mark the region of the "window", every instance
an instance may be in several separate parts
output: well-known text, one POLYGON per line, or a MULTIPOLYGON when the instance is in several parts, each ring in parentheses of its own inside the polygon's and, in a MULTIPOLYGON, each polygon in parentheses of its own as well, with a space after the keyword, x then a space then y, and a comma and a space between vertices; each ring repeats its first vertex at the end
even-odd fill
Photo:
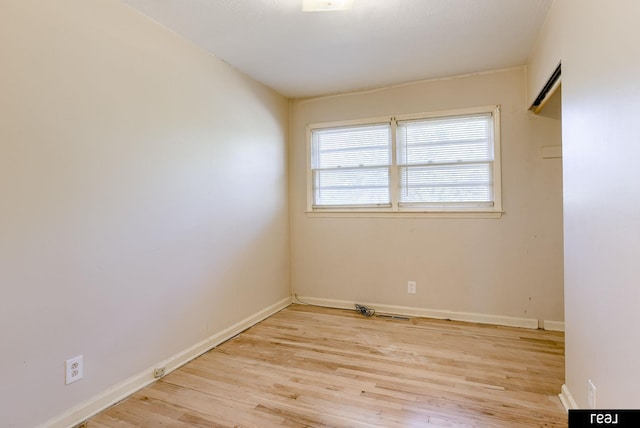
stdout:
POLYGON ((310 212, 383 212, 501 213, 500 171, 499 107, 481 108, 360 121, 310 125, 308 129, 309 139, 308 202, 310 212))
POLYGON ((389 124, 366 125, 320 129, 313 131, 312 156, 313 198, 313 207, 390 207, 390 169, 392 156, 391 147, 391 128, 389 124))

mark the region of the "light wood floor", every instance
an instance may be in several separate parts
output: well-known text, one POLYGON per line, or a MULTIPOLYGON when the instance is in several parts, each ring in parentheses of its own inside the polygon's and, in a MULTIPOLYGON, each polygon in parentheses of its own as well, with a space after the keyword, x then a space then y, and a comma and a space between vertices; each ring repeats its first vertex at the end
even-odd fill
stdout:
POLYGON ((567 427, 567 417, 557 396, 564 381, 564 337, 562 333, 418 318, 400 320, 377 317, 366 318, 356 312, 299 305, 293 305, 253 327, 88 421, 87 427, 321 427, 567 427))

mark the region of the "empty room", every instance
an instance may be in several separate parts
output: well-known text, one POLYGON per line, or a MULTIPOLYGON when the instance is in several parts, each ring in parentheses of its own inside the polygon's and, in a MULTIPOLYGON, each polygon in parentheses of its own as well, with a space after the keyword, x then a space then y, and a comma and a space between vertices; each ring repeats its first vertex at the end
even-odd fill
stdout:
POLYGON ((570 409, 640 409, 640 267, 640 176, 637 102, 640 98, 640 3, 632 0, 207 0, 0 0, 0 428, 65 427, 424 427, 565 427, 570 409))

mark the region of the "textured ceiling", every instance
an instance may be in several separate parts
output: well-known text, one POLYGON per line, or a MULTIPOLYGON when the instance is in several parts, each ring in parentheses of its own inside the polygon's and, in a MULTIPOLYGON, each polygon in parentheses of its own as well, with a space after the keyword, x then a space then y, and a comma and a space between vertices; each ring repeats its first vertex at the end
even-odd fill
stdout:
POLYGON ((375 87, 404 82, 504 68, 524 64, 553 0, 354 0, 352 10, 329 12, 302 12, 302 0, 122 0, 128 5, 192 41, 243 72, 289 97, 305 97, 375 87))

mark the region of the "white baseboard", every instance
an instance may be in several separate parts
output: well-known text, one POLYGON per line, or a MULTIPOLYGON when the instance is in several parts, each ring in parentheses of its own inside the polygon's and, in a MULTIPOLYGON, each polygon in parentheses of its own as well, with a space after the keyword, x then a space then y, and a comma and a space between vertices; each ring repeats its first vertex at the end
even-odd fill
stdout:
POLYGON ((564 332, 565 330, 565 322, 561 321, 556 321, 544 320, 543 322, 543 326, 542 326, 544 330, 555 331, 564 332))
POLYGON ((484 314, 431 309, 389 305, 364 302, 352 302, 340 300, 298 296, 297 298, 300 303, 306 303, 314 305, 336 308, 347 309, 354 309, 354 303, 359 303, 375 309, 376 313, 442 319, 497 325, 536 329, 538 328, 538 320, 536 319, 484 314))
POLYGON ((559 395, 560 400, 567 411, 573 409, 577 409, 579 408, 566 384, 562 384, 561 392, 559 395))
POLYGON ((292 297, 287 297, 251 316, 175 355, 163 361, 159 362, 153 366, 112 387, 100 394, 70 409, 64 413, 44 423, 41 427, 53 428, 72 427, 79 424, 105 409, 138 391, 156 380, 153 375, 154 369, 160 367, 166 367, 165 373, 169 373, 245 330, 288 306, 292 303, 292 297))

